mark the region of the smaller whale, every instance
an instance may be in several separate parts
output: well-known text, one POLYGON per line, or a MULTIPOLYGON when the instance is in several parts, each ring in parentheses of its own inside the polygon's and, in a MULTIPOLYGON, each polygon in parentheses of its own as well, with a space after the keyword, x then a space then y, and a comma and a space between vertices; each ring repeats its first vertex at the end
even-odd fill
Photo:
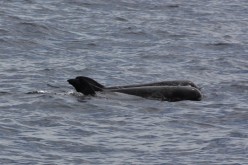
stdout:
POLYGON ((85 94, 83 95, 88 95, 95 96, 97 91, 110 92, 116 92, 128 94, 143 97, 143 98, 154 99, 165 101, 179 101, 186 100, 199 101, 202 99, 202 95, 199 89, 193 82, 184 80, 182 81, 165 81, 152 83, 142 84, 131 85, 121 86, 107 87, 88 77, 81 76, 79 77, 74 78, 76 79, 71 79, 67 80, 76 90, 76 91, 85 94))

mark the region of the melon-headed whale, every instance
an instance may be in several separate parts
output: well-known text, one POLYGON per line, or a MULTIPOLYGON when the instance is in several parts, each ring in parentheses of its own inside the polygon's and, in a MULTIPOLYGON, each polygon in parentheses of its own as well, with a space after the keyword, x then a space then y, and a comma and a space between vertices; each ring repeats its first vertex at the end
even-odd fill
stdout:
POLYGON ((199 101, 202 99, 202 95, 199 89, 193 82, 185 80, 171 81, 165 81, 152 83, 121 86, 107 87, 88 77, 81 76, 79 77, 74 78, 76 79, 71 79, 67 80, 76 90, 76 91, 85 94, 83 95, 88 95, 95 96, 97 91, 112 92, 116 92, 128 94, 138 96, 145 98, 154 99, 165 101, 177 101, 186 100, 199 101))

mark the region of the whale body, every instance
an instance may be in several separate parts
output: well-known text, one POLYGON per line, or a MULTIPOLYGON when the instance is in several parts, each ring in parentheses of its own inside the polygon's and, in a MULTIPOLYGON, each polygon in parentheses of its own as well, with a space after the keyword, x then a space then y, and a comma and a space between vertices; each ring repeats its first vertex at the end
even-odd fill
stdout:
POLYGON ((119 86, 107 87, 88 77, 81 76, 79 77, 74 78, 76 79, 71 79, 67 80, 76 90, 76 91, 85 94, 83 95, 88 95, 95 96, 97 91, 110 92, 116 92, 128 94, 143 97, 143 98, 154 99, 165 101, 177 101, 186 100, 199 101, 202 99, 202 95, 199 89, 193 82, 185 80, 171 81, 165 81, 152 83, 142 84, 129 85, 123 86, 119 86))

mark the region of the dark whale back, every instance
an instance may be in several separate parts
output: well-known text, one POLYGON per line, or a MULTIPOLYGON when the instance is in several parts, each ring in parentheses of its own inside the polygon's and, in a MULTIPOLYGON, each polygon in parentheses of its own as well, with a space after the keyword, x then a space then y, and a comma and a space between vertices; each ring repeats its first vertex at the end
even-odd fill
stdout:
POLYGON ((107 87, 107 89, 114 89, 129 88, 134 87, 149 86, 189 86, 199 89, 193 82, 186 80, 180 80, 176 81, 165 81, 152 83, 142 84, 131 85, 121 86, 107 87))
POLYGON ((156 99, 166 101, 174 101, 189 100, 200 101, 202 98, 201 92, 196 88, 188 86, 143 86, 141 87, 124 88, 118 89, 111 89, 108 91, 114 92, 118 92, 127 94, 134 95, 146 98, 156 99))
POLYGON ((81 92, 85 95, 90 95, 94 96, 96 94, 96 90, 97 91, 116 92, 128 94, 142 97, 147 98, 163 100, 170 101, 191 100, 199 101, 202 97, 201 93, 199 89, 193 82, 189 81, 167 81, 137 85, 118 86, 112 87, 106 87, 94 80, 90 78, 82 76, 78 77, 74 78, 76 79, 69 79, 68 82, 75 88, 77 92, 81 92))

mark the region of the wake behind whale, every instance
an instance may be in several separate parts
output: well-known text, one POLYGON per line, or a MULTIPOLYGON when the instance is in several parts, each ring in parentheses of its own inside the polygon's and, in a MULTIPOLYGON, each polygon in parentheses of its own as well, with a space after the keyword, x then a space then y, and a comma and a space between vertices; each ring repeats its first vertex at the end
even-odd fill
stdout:
POLYGON ((131 85, 121 86, 107 87, 88 77, 80 76, 81 77, 77 77, 74 79, 69 79, 68 82, 75 88, 77 92, 83 93, 84 95, 88 95, 95 96, 97 91, 98 92, 117 92, 132 95, 139 96, 144 98, 160 100, 165 101, 179 101, 186 100, 199 101, 202 99, 202 95, 199 89, 193 82, 189 81, 165 81, 152 83, 142 84, 131 85))

